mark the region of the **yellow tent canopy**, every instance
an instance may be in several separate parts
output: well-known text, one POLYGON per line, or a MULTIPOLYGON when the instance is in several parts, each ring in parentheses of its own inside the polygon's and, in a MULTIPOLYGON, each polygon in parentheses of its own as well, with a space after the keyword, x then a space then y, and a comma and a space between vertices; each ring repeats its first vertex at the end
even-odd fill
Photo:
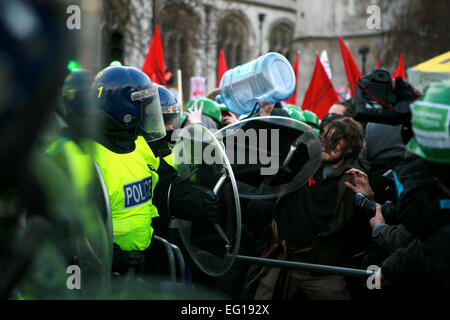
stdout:
POLYGON ((450 78, 450 51, 449 51, 436 57, 408 69, 407 72, 409 82, 417 89, 421 91, 430 83, 445 80, 450 78))

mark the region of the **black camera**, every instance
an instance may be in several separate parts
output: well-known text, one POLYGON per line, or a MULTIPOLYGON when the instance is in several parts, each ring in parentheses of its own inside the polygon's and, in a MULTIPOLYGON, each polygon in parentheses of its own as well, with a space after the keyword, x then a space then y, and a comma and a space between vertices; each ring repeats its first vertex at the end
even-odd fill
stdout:
POLYGON ((371 122, 395 125, 402 124, 410 126, 411 111, 409 105, 421 95, 417 91, 400 77, 395 79, 395 89, 392 82, 391 75, 387 70, 380 68, 376 68, 369 74, 358 79, 355 88, 355 93, 353 99, 353 116, 355 120, 362 122, 371 122))
MULTIPOLYGON (((363 194, 359 193, 356 193, 355 198, 355 207, 358 212, 363 214, 369 219, 375 216, 376 212, 376 202, 369 199, 363 194)), ((382 214, 387 224, 396 224, 397 221, 396 208, 392 201, 388 200, 383 204, 381 206, 382 214)))

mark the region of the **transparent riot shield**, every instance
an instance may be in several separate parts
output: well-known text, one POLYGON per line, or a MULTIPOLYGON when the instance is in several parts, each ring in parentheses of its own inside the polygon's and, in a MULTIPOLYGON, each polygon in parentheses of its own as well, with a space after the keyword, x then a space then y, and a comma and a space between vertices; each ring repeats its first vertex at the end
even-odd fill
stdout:
POLYGON ((320 167, 322 146, 318 135, 307 125, 299 121, 285 117, 271 116, 269 117, 259 117, 247 119, 225 127, 215 133, 215 137, 222 143, 236 179, 240 197, 250 199, 271 199, 279 197, 291 192, 303 185, 320 167))
POLYGON ((241 232, 241 219, 239 198, 235 178, 229 162, 222 146, 210 131, 201 125, 195 124, 182 129, 173 150, 174 165, 180 176, 190 180, 193 187, 203 192, 209 192, 212 197, 220 197, 225 207, 222 221, 218 223, 213 223, 205 221, 197 221, 193 222, 180 219, 177 219, 177 225, 182 239, 191 257, 198 267, 207 274, 213 276, 219 276, 223 274, 231 267, 239 248, 241 232))

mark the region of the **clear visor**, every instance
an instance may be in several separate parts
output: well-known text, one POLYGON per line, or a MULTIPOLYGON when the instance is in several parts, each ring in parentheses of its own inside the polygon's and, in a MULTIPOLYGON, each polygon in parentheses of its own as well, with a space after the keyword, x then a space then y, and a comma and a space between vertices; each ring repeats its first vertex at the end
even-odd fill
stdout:
POLYGON ((181 113, 163 113, 163 116, 166 130, 175 129, 179 129, 181 126, 181 113))
POLYGON ((181 126, 181 106, 178 102, 177 104, 169 106, 161 106, 166 130, 179 129, 181 126))
POLYGON ((131 99, 134 101, 145 101, 143 107, 142 114, 142 118, 138 126, 144 133, 147 141, 152 141, 160 139, 164 137, 166 133, 163 116, 162 114, 157 85, 153 84, 149 88, 139 91, 131 93, 131 99))
POLYGON ((180 113, 181 113, 181 108, 180 104, 175 104, 177 105, 167 106, 161 106, 163 114, 180 113))

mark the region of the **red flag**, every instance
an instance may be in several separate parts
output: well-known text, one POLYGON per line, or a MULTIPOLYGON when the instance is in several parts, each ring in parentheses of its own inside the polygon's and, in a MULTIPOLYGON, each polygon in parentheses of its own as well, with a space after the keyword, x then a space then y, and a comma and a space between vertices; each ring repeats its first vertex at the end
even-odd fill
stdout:
POLYGON ((148 52, 145 59, 144 63, 142 67, 142 71, 146 73, 152 81, 164 86, 166 85, 165 72, 165 67, 163 51, 162 42, 158 24, 156 24, 154 34, 149 46, 148 52))
POLYGON ((347 77, 349 87, 352 96, 354 95, 354 91, 356 82, 362 75, 357 64, 356 63, 351 53, 341 36, 339 36, 339 38, 341 53, 343 60, 347 77))
POLYGON ((304 100, 302 106, 302 110, 309 110, 313 112, 317 115, 319 119, 323 118, 333 104, 340 101, 339 97, 320 60, 319 56, 317 56, 314 71, 308 88, 305 94, 304 100))
POLYGON ((377 59, 376 64, 376 68, 380 68, 380 63, 379 59, 377 59))
POLYGON ((394 79, 398 77, 402 77, 402 79, 404 79, 406 78, 404 64, 403 59, 403 55, 404 54, 400 53, 398 65, 396 70, 395 71, 392 75, 392 79, 394 79))
POLYGON ((296 105, 297 103, 297 99, 296 95, 298 82, 298 69, 300 54, 300 52, 297 52, 296 57, 294 62, 293 67, 294 70, 296 83, 294 92, 293 93, 289 98, 283 101, 283 102, 287 104, 291 104, 296 105))
POLYGON ((224 51, 225 50, 221 49, 219 55, 217 71, 217 87, 220 87, 220 82, 224 73, 227 71, 227 66, 224 51))

